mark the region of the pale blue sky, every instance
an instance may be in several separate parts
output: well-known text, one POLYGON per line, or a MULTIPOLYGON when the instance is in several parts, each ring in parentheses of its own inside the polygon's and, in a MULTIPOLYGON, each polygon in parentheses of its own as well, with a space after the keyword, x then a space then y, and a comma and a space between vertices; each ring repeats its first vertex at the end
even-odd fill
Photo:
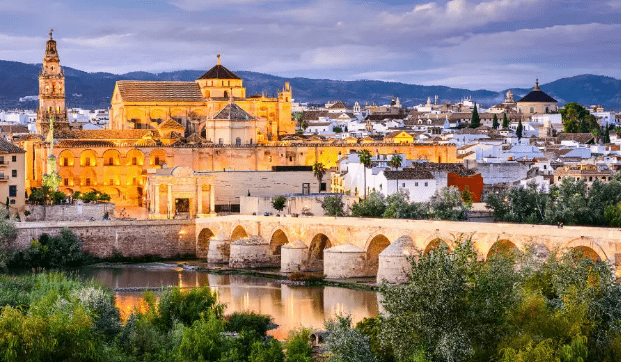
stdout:
POLYGON ((559 78, 588 73, 621 77, 621 24, 621 0, 456 0, 418 1, 396 0, 129 0, 96 1, 89 0, 0 0, 0 59, 40 63, 48 30, 54 27, 62 64, 83 70, 122 73, 133 71, 163 71, 185 69, 209 69, 215 62, 215 54, 222 53, 223 64, 233 70, 249 70, 290 77, 294 76, 350 80, 357 79, 395 80, 407 83, 498 90, 514 87, 531 87, 536 77, 545 83, 559 78))

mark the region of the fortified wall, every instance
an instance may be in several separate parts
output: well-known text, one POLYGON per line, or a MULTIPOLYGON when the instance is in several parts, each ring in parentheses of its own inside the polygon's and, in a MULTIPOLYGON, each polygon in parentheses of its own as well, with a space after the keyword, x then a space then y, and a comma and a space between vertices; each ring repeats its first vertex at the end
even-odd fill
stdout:
POLYGON ((69 222, 39 222, 17 223, 18 235, 15 246, 20 249, 26 248, 33 239, 37 239, 44 233, 55 236, 59 234, 64 227, 68 227, 73 232, 83 241, 83 250, 88 253, 101 258, 110 257, 117 251, 126 257, 137 257, 151 255, 165 257, 173 257, 177 255, 196 254, 195 241, 195 225, 193 220, 146 220, 130 221, 115 220, 111 221, 69 222))

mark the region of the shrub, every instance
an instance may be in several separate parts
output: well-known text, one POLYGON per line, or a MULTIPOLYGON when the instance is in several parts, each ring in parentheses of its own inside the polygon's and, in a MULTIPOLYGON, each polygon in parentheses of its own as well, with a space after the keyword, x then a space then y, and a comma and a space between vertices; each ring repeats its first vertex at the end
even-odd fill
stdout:
POLYGON ((281 211, 285 208, 287 199, 286 198, 285 196, 280 195, 275 197, 272 200, 272 207, 277 210, 280 211, 281 211))
POLYGON ((168 289, 162 292, 157 309, 157 315, 155 323, 160 326, 163 330, 170 330, 176 320, 188 326, 201 318, 202 315, 214 314, 217 318, 221 317, 224 310, 224 305, 217 303, 217 295, 213 293, 209 287, 196 287, 184 292, 179 287, 168 289))
POLYGON ((272 318, 268 315, 264 315, 253 312, 235 312, 228 318, 228 322, 226 325, 226 330, 240 333, 245 330, 257 332, 256 333, 260 336, 264 337, 272 324, 272 318))
POLYGON ((325 196, 322 202, 322 207, 326 216, 344 216, 344 205, 341 194, 336 196, 325 196))
POLYGON ((321 273, 299 272, 294 272, 290 274, 289 273, 288 280, 294 281, 315 282, 319 282, 323 280, 323 276, 321 273))
POLYGON ((75 235, 67 228, 62 228, 60 236, 50 236, 47 234, 42 234, 38 240, 33 240, 28 248, 21 252, 16 253, 12 261, 15 268, 60 268, 80 266, 86 261, 86 257, 82 252, 82 244, 75 235))
POLYGON ((368 337, 363 336, 358 330, 351 328, 351 317, 339 317, 333 320, 326 321, 325 326, 330 333, 326 340, 326 350, 330 356, 330 361, 365 362, 371 362, 378 360, 371 350, 368 337))
POLYGON ((207 318, 202 317, 192 323, 191 327, 184 329, 178 351, 178 359, 182 361, 219 361, 225 349, 225 341, 222 333, 224 330, 223 322, 211 313, 207 318))
POLYGON ((249 360, 251 362, 284 362, 285 356, 282 349, 280 342, 274 339, 270 339, 266 342, 257 341, 253 344, 249 360))
POLYGON ((312 348, 309 337, 310 335, 310 330, 306 329, 301 329, 296 331, 291 331, 285 344, 287 362, 312 362, 312 348))

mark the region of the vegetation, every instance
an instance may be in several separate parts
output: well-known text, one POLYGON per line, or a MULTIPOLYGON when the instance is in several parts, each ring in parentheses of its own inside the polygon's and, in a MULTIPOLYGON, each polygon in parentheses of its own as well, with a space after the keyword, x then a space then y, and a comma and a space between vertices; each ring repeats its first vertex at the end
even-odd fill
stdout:
POLYGON ((318 180, 319 188, 319 193, 321 193, 321 186, 323 178, 326 172, 326 170, 323 164, 319 162, 316 162, 313 166, 313 173, 317 180, 318 180))
POLYGON ((56 205, 61 204, 66 202, 67 196, 63 192, 59 191, 55 191, 48 186, 43 186, 39 188, 32 188, 28 200, 31 204, 42 205, 51 204, 56 205))
POLYGON ((465 220, 470 206, 466 204, 462 198, 462 194, 456 187, 449 187, 443 189, 432 196, 430 201, 419 203, 415 202, 409 203, 409 195, 405 192, 400 192, 384 197, 381 193, 374 191, 365 199, 353 204, 351 210, 352 217, 363 217, 413 219, 432 219, 455 220, 465 220))
POLYGON ((407 284, 400 286, 383 285, 381 289, 382 303, 386 312, 375 321, 363 323, 358 329, 368 338, 368 343, 358 338, 359 350, 366 350, 367 346, 383 361, 615 361, 621 356, 621 307, 618 302, 621 297, 621 286, 613 282, 613 275, 608 265, 571 252, 559 258, 553 252, 548 259, 540 261, 529 251, 519 254, 508 247, 492 255, 485 261, 480 261, 471 241, 456 241, 452 252, 443 244, 429 253, 411 259, 412 271, 407 284))
MULTIPOLYGON (((58 273, 32 274, 17 277, 0 276, 0 361, 204 361, 259 362, 286 361, 281 343, 266 336, 266 332, 271 324, 270 317, 253 313, 236 313, 227 318, 223 317, 224 306, 217 303, 215 294, 207 287, 196 288, 183 292, 177 288, 162 291, 157 299, 155 294, 148 291, 124 325, 121 320, 112 295, 108 290, 91 283, 84 283, 73 277, 58 273)), ((298 332, 291 335, 287 361, 310 361, 310 350, 302 348, 302 341, 308 342, 308 332, 298 332)))
POLYGON ((516 135, 518 138, 519 141, 523 136, 523 127, 521 119, 520 119, 517 126, 516 131, 516 135))
POLYGON ((81 200, 87 203, 101 201, 110 201, 111 199, 110 195, 104 193, 93 191, 92 192, 86 193, 77 192, 73 194, 73 199, 77 200, 81 200))
POLYGON ((497 115, 498 114, 494 114, 493 119, 492 128, 494 129, 498 129, 499 125, 500 127, 499 121, 497 115))
POLYGON ((344 216, 344 205, 343 200, 341 195, 337 195, 333 196, 328 196, 324 197, 322 203, 322 207, 326 216, 344 216))
POLYGON ((364 198, 366 199, 367 195, 366 176, 366 169, 372 167, 372 157, 370 151, 366 149, 364 149, 358 152, 359 158, 359 162, 363 165, 364 169, 364 174, 363 172, 364 178, 364 198))
MULTIPOLYGON (((388 162, 388 166, 395 170, 398 170, 402 165, 402 161, 403 161, 401 156, 397 154, 396 154, 392 156, 390 161, 388 162)), ((396 179, 397 191, 399 190, 399 181, 400 180, 396 179)))
POLYGON ((538 190, 534 184, 524 188, 512 188, 503 193, 489 195, 485 200, 487 207, 493 211, 495 220, 534 224, 554 224, 600 226, 617 226, 618 215, 621 211, 614 210, 621 201, 621 176, 616 174, 611 181, 605 183, 595 178, 589 191, 584 180, 574 180, 570 178, 564 178, 560 184, 551 186, 548 193, 538 190))
POLYGON ((339 126, 335 126, 333 129, 334 132, 338 134, 343 132, 343 128, 339 126))
POLYGON ((595 116, 592 115, 587 109, 576 103, 566 103, 563 110, 560 110, 564 127, 564 132, 569 133, 589 133, 593 131, 599 131, 600 129, 599 125, 595 116))
POLYGON ((503 113, 503 117, 502 126, 503 129, 508 129, 509 127, 509 120, 507 116, 507 112, 503 113))
POLYGON ((272 200, 272 207, 277 210, 281 212, 283 211, 286 205, 287 200, 285 196, 280 195, 275 197, 272 200))
POLYGON ((481 123, 480 117, 478 113, 477 105, 475 103, 471 118, 469 127, 472 128, 476 128, 480 127, 481 123))

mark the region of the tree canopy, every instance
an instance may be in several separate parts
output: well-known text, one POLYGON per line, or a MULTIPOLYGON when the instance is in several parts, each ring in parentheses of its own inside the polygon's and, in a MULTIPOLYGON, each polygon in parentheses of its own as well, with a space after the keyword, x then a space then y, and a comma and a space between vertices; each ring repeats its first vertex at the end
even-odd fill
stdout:
POLYGON ((577 103, 574 102, 565 104, 564 109, 560 110, 564 127, 564 132, 569 133, 589 133, 593 131, 599 131, 600 128, 596 117, 591 114, 588 110, 577 103))

